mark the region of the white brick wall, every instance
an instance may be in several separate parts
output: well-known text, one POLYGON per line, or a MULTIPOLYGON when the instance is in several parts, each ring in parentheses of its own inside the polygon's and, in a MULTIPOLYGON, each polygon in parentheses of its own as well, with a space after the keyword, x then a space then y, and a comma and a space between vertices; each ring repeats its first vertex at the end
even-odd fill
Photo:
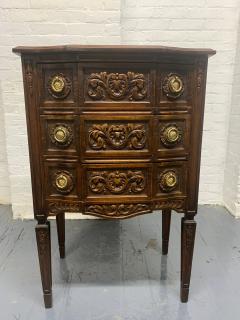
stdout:
POLYGON ((20 59, 11 53, 11 47, 18 45, 47 45, 72 43, 93 44, 115 44, 119 43, 138 44, 156 44, 192 47, 210 47, 217 50, 217 55, 210 59, 206 104, 201 173, 200 196, 200 203, 222 203, 223 197, 224 168, 227 143, 227 135, 230 110, 235 57, 237 46, 237 31, 239 15, 239 0, 200 0, 196 1, 188 0, 105 0, 93 1, 73 0, 69 1, 61 0, 53 2, 46 0, 0 0, 0 88, 0 126, 5 129, 6 135, 0 136, 0 202, 6 202, 10 200, 9 187, 15 216, 27 217, 32 215, 30 179, 22 83, 20 59))
POLYGON ((240 218, 240 144, 238 136, 239 136, 240 122, 240 26, 239 24, 238 35, 238 43, 236 52, 235 63, 235 69, 233 81, 232 100, 232 104, 230 114, 229 124, 228 131, 228 138, 226 158, 225 175, 223 192, 223 196, 224 202, 231 213, 240 218))
POLYGON ((211 58, 209 62, 205 116, 203 142, 201 172, 199 203, 222 203, 222 193, 224 177, 224 169, 227 138, 228 118, 231 102, 231 95, 234 67, 234 60, 236 52, 237 33, 237 29, 239 21, 239 1, 235 0, 226 1, 208 0, 210 1, 201 0, 197 1, 187 0, 170 0, 166 1, 160 0, 152 0, 148 1, 140 0, 125 0, 125 5, 122 12, 122 42, 128 44, 159 44, 175 46, 198 47, 209 47, 217 50, 217 55, 211 58))

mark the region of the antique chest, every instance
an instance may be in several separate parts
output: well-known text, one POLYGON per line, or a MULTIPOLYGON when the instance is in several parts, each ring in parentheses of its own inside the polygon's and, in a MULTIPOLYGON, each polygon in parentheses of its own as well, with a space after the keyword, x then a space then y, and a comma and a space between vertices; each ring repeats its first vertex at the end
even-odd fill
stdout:
POLYGON ((65 257, 65 212, 79 212, 108 219, 128 218, 162 209, 162 246, 163 254, 167 254, 171 216, 171 209, 184 214, 182 220, 181 253, 181 301, 186 302, 188 297, 196 224, 194 217, 197 212, 200 158, 207 65, 208 57, 216 52, 210 49, 186 49, 155 46, 90 46, 70 45, 50 47, 16 47, 12 51, 21 55, 22 61, 31 172, 34 208, 34 214, 37 221, 36 233, 45 306, 52 307, 52 290, 50 228, 49 216, 56 216, 60 254, 61 259, 65 257))

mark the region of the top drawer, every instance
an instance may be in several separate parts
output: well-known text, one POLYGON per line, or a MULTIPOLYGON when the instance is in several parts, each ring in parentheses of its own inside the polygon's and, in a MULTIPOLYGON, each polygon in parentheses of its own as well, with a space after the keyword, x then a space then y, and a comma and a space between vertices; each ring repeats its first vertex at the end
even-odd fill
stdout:
POLYGON ((194 64, 175 64, 125 63, 116 62, 110 63, 105 62, 103 63, 69 63, 43 63, 39 64, 39 75, 40 105, 46 108, 58 108, 62 109, 80 107, 82 112, 87 111, 147 111, 152 114, 154 108, 159 111, 166 109, 174 110, 188 107, 192 105, 192 95, 195 86, 194 71, 194 64))
POLYGON ((48 108, 68 108, 81 107, 82 110, 86 109, 94 111, 107 110, 150 110, 154 102, 154 90, 153 86, 154 78, 154 73, 149 64, 141 63, 130 64, 128 63, 116 63, 45 63, 39 64, 39 76, 40 106, 48 108))

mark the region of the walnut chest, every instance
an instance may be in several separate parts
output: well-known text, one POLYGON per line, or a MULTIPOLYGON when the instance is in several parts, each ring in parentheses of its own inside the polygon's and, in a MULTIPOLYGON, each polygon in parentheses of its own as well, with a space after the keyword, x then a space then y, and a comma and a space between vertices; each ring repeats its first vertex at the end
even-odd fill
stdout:
POLYGON ((127 218, 157 210, 162 210, 162 246, 163 254, 167 254, 171 214, 171 209, 184 214, 182 220, 181 281, 181 300, 186 303, 188 296, 196 223, 193 216, 197 213, 200 158, 208 55, 213 55, 215 51, 208 49, 186 49, 155 46, 72 46, 49 47, 15 47, 12 52, 21 54, 22 60, 30 157, 35 218, 38 222, 36 232, 45 306, 52 307, 50 225, 48 217, 55 214, 57 222, 60 256, 64 259, 65 226, 65 212, 81 212, 85 214, 114 219, 127 218))

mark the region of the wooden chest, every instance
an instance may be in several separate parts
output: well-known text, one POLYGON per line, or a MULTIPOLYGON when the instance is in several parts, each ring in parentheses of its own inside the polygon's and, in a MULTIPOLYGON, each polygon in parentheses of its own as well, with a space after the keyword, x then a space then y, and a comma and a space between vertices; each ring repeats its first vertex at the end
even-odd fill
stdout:
POLYGON ((181 281, 181 300, 186 303, 188 296, 196 223, 193 217, 197 212, 200 159, 207 63, 208 57, 216 52, 209 49, 185 49, 154 46, 58 46, 54 47, 15 47, 12 52, 21 54, 22 60, 30 157, 35 218, 38 222, 36 230, 45 306, 52 307, 50 225, 48 217, 56 214, 60 252, 60 256, 64 259, 65 226, 65 212, 81 212, 85 214, 114 219, 127 218, 157 210, 162 210, 162 223, 163 254, 167 254, 171 214, 171 209, 184 214, 182 222, 181 281))

